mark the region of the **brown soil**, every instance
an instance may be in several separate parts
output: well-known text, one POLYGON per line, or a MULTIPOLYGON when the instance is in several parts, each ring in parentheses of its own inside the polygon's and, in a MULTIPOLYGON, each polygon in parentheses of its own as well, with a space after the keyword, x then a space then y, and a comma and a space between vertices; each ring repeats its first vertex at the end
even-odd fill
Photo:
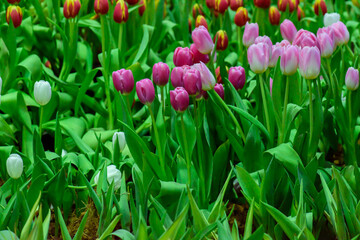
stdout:
POLYGON ((232 210, 233 208, 233 211, 229 219, 230 228, 231 230, 236 219, 236 221, 238 226, 239 234, 242 235, 243 235, 245 226, 246 218, 249 206, 247 204, 243 205, 238 204, 234 203, 229 203, 227 206, 227 213, 229 214, 232 210))

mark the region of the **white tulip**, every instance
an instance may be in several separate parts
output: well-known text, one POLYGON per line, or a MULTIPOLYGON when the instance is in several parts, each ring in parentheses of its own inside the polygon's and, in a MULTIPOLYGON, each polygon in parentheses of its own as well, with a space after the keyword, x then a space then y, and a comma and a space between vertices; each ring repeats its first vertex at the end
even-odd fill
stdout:
POLYGON ((36 82, 34 86, 34 95, 36 102, 42 106, 46 105, 50 100, 51 98, 51 87, 48 81, 41 80, 37 82, 36 82))
POLYGON ((21 175, 23 171, 23 161, 20 155, 16 154, 11 154, 8 158, 6 162, 6 166, 7 170, 9 176, 14 179, 18 179, 21 175))
POLYGON ((339 21, 340 21, 340 15, 337 13, 326 13, 324 16, 324 26, 327 27, 339 21))
POLYGON ((119 147, 121 153, 124 149, 126 145, 126 140, 124 132, 115 132, 112 139, 113 144, 113 148, 115 148, 115 143, 117 138, 118 139, 119 147))
MULTIPOLYGON (((107 180, 110 185, 114 180, 114 189, 115 191, 120 188, 121 184, 121 173, 118 169, 117 170, 115 165, 111 165, 107 166, 107 180)), ((98 183, 100 172, 98 172, 96 176, 94 178, 94 182, 97 186, 98 183)))

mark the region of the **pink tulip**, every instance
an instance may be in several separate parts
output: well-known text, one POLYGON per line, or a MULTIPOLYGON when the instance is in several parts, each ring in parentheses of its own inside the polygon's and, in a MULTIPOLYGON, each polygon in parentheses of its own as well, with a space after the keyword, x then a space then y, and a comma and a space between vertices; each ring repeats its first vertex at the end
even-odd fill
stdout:
POLYGON ((316 47, 310 47, 306 46, 300 50, 299 59, 299 66, 300 74, 306 79, 313 79, 317 78, 320 72, 321 58, 320 54, 320 50, 316 47))
POLYGON ((267 36, 260 36, 256 38, 254 42, 255 44, 260 43, 264 43, 267 47, 269 53, 268 54, 271 59, 272 53, 272 47, 273 45, 271 39, 267 36))
POLYGON ((195 64, 194 63, 193 68, 197 69, 200 73, 202 85, 202 90, 206 91, 210 90, 214 88, 216 82, 214 77, 213 75, 204 63, 200 62, 201 63, 195 64))
POLYGON ((297 33, 297 30, 295 26, 291 20, 285 19, 281 24, 280 26, 281 34, 284 39, 290 41, 288 42, 293 42, 297 33))
POLYGON ((275 67, 278 61, 279 57, 281 57, 283 51, 285 47, 292 45, 287 40, 283 40, 279 43, 275 43, 277 44, 272 46, 272 51, 271 58, 269 62, 269 67, 275 67))
POLYGON ((251 70, 255 73, 258 74, 265 72, 268 67, 269 63, 269 54, 267 45, 263 43, 257 43, 259 44, 254 44, 249 47, 247 53, 248 57, 248 61, 250 65, 251 70))
POLYGON ((138 81, 136 84, 136 89, 137 95, 139 99, 142 103, 146 105, 150 105, 153 101, 155 97, 155 91, 154 86, 151 80, 149 79, 145 79, 138 81))
POLYGON ((347 72, 345 78, 345 84, 348 90, 354 91, 358 89, 359 83, 359 72, 358 70, 353 68, 354 67, 350 67, 347 72))
POLYGON ((168 83, 169 75, 170 69, 169 71, 169 66, 165 63, 160 62, 153 65, 153 80, 156 85, 160 86, 164 86, 168 83))
POLYGON ((202 62, 206 64, 207 62, 208 64, 210 57, 209 59, 209 55, 200 53, 196 47, 195 44, 191 44, 190 50, 192 54, 193 58, 193 63, 198 63, 202 62))
POLYGON ((115 71, 112 73, 113 83, 116 90, 121 92, 122 94, 126 95, 132 92, 132 91, 134 87, 134 79, 131 70, 119 69, 121 70, 115 71))
POLYGON ((183 81, 185 90, 187 91, 189 95, 194 96, 195 96, 200 93, 200 92, 202 88, 201 76, 199 71, 197 69, 193 68, 191 69, 189 69, 184 72, 183 81))
POLYGON ((281 57, 280 66, 282 73, 287 76, 293 75, 297 70, 299 62, 299 52, 298 47, 294 46, 288 46, 290 47, 286 47, 283 52, 281 57))
POLYGON ((224 89, 224 88, 222 84, 216 83, 214 89, 219 96, 223 99, 224 99, 224 94, 225 96, 224 89))
POLYGON ((317 47, 320 51, 320 47, 317 39, 315 35, 312 33, 306 30, 305 30, 302 29, 297 32, 294 42, 293 40, 293 45, 300 46, 298 47, 302 48, 306 46, 311 47, 317 47))
POLYGON ((257 23, 250 23, 249 25, 248 21, 245 26, 245 28, 243 36, 243 44, 247 47, 248 47, 254 43, 256 38, 259 36, 259 27, 257 23))
POLYGON ((345 24, 340 21, 338 21, 330 26, 333 30, 334 32, 335 42, 337 46, 345 44, 347 44, 349 40, 349 32, 345 24))
POLYGON ((214 47, 214 44, 210 35, 208 31, 205 27, 201 25, 193 30, 192 34, 192 38, 196 47, 200 53, 205 54, 210 54, 214 47))
POLYGON ((335 42, 334 35, 331 29, 331 34, 327 34, 329 33, 318 31, 318 32, 317 36, 320 47, 322 57, 326 58, 330 57, 333 53, 336 47, 335 42))
POLYGON ((176 48, 174 53, 173 60, 175 66, 179 67, 185 65, 193 65, 192 55, 189 48, 185 47, 186 48, 179 47, 177 48, 176 48))
POLYGON ((170 93, 170 101, 173 108, 178 112, 184 112, 187 108, 189 104, 189 95, 185 89, 181 87, 178 87, 174 89, 176 90, 171 90, 170 93))
POLYGON ((228 78, 229 80, 232 84, 236 90, 242 89, 244 87, 246 80, 245 70, 243 67, 239 66, 237 67, 232 67, 229 69, 228 78))

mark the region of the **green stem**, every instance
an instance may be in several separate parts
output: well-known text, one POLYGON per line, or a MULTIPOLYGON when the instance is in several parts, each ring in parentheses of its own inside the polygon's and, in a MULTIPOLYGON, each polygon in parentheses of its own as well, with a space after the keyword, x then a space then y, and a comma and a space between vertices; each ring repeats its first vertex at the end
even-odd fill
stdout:
POLYGON ((44 108, 41 104, 40 109, 40 113, 39 128, 39 134, 41 140, 42 132, 42 128, 43 114, 44 110, 42 109, 44 108))
POLYGON ((353 136, 352 121, 352 109, 351 98, 352 92, 350 89, 348 92, 348 103, 349 119, 350 133, 351 141, 353 141, 353 136))
POLYGON ((189 188, 191 185, 191 161, 188 150, 188 144, 186 136, 186 131, 184 122, 183 117, 183 113, 181 113, 181 121, 182 131, 185 147, 184 152, 187 165, 187 169, 188 181, 189 188))
POLYGON ((345 45, 353 61, 354 61, 355 56, 353 52, 349 46, 349 44, 347 44, 345 45))
POLYGON ((242 59, 243 61, 242 57, 243 53, 243 49, 242 34, 241 27, 236 28, 238 29, 238 34, 239 50, 239 60, 243 65, 242 59))
POLYGON ((282 129, 281 134, 279 140, 279 144, 283 143, 284 142, 285 134, 286 117, 287 111, 288 100, 289 90, 289 80, 287 75, 286 80, 286 85, 284 101, 283 117, 282 122, 282 129))
POLYGON ((270 134, 271 131, 270 124, 270 120, 268 111, 268 107, 265 91, 263 79, 261 74, 259 74, 259 79, 261 91, 262 98, 263 100, 265 116, 267 129, 270 134))
POLYGON ((309 103, 310 119, 310 128, 309 145, 309 149, 312 143, 313 134, 314 126, 314 119, 313 104, 312 89, 311 80, 307 79, 307 83, 309 88, 309 103))
POLYGON ((122 64, 122 46, 123 30, 123 24, 120 24, 119 30, 118 45, 118 54, 119 68, 121 68, 122 64))
POLYGON ((164 117, 165 115, 165 86, 161 86, 160 89, 161 87, 161 102, 163 114, 164 117))
POLYGON ((337 90, 333 80, 331 68, 331 62, 330 62, 331 60, 330 59, 326 59, 326 62, 329 74, 330 84, 331 82, 331 87, 333 95, 334 100, 335 99, 337 95, 337 90))
POLYGON ((156 120, 153 112, 151 108, 151 105, 148 105, 148 107, 152 120, 153 126, 155 137, 156 145, 159 155, 160 160, 160 164, 165 174, 165 164, 162 151, 160 139, 158 131, 156 124, 156 120))
MULTIPOLYGON (((84 189, 88 189, 88 187, 86 186, 80 186, 68 185, 68 188, 73 189, 83 190, 84 189)), ((94 187, 98 184, 94 184, 92 185, 90 186, 93 187, 94 187)))

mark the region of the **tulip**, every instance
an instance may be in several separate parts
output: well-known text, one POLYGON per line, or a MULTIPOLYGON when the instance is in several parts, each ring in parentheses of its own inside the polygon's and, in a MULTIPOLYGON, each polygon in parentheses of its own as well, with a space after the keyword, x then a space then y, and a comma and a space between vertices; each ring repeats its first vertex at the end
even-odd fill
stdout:
POLYGON ((185 90, 187 91, 190 96, 195 96, 199 94, 202 88, 201 76, 199 71, 196 69, 192 68, 185 71, 183 77, 183 81, 185 90))
POLYGON ((16 154, 11 154, 8 158, 6 162, 6 166, 7 172, 10 177, 14 179, 17 179, 21 177, 23 170, 23 161, 20 155, 16 154))
POLYGON ((94 3, 94 8, 95 12, 99 15, 103 15, 107 13, 109 9, 109 5, 108 0, 95 0, 94 3))
POLYGON ((299 62, 299 51, 297 46, 290 46, 285 48, 281 56, 280 64, 280 68, 283 74, 287 76, 293 75, 297 70, 299 62))
POLYGON ((231 10, 236 11, 238 8, 243 6, 243 0, 230 0, 230 6, 231 10))
MULTIPOLYGON (((120 188, 121 184, 121 172, 117 169, 115 165, 110 165, 108 166, 107 167, 107 181, 110 185, 113 181, 114 183, 114 189, 115 191, 120 188)), ((96 176, 94 178, 94 183, 97 184, 98 184, 99 176, 100 176, 100 172, 98 172, 96 176)))
POLYGON ((178 87, 174 89, 176 90, 171 90, 170 93, 170 101, 173 108, 178 112, 184 112, 187 108, 189 104, 189 95, 187 91, 182 87, 178 87))
POLYGON ((290 42, 293 42, 295 39, 297 32, 297 30, 295 26, 290 20, 286 19, 281 23, 280 28, 282 37, 290 42))
POLYGON ((249 20, 248 16, 248 12, 246 8, 242 7, 241 7, 237 9, 236 12, 234 19, 235 24, 240 27, 244 26, 247 22, 249 20))
POLYGON ((229 5, 229 0, 215 0, 215 4, 214 9, 215 11, 220 13, 223 14, 224 14, 224 13, 227 9, 229 5))
POLYGON ((182 87, 184 86, 183 79, 184 71, 190 67, 186 66, 183 66, 181 67, 176 67, 172 70, 171 75, 171 82, 174 88, 178 87, 182 87))
POLYGON ((206 0, 206 4, 209 9, 214 9, 215 5, 215 0, 206 0))
POLYGON ((204 14, 200 5, 196 3, 197 4, 194 4, 192 11, 193 18, 196 19, 198 15, 199 16, 204 14))
POLYGON ((318 30, 317 36, 320 47, 322 57, 326 58, 330 57, 333 53, 336 47, 334 35, 333 30, 329 27, 325 28, 319 29, 318 30))
POLYGON ((224 99, 224 94, 225 96, 224 89, 224 88, 222 84, 216 83, 214 89, 217 94, 223 99, 224 99))
POLYGON ((193 57, 193 63, 198 63, 202 62, 206 64, 207 62, 208 64, 210 57, 209 59, 209 55, 200 53, 197 49, 195 45, 196 44, 191 44, 190 50, 193 57))
POLYGON ((272 52, 271 57, 269 63, 269 67, 275 67, 277 63, 280 56, 281 56, 284 49, 286 47, 290 45, 292 45, 286 40, 284 40, 279 43, 276 43, 276 45, 273 45, 272 48, 272 52))
POLYGON ((193 64, 192 55, 189 48, 185 47, 186 48, 179 47, 177 48, 176 48, 174 53, 173 60, 175 66, 191 65, 193 64))
POLYGON ((340 21, 339 21, 329 26, 333 29, 334 33, 335 42, 337 46, 345 44, 347 44, 349 40, 349 32, 345 24, 340 21))
POLYGON ((324 16, 324 26, 327 27, 339 21, 340 21, 340 14, 336 13, 326 13, 324 16))
POLYGON ((140 0, 139 4, 140 6, 138 10, 140 16, 144 16, 143 15, 146 9, 147 3, 146 5, 146 0, 144 1, 145 0, 140 0))
POLYGON ((297 17, 299 22, 303 17, 305 17, 305 14, 303 10, 299 5, 297 8, 297 17))
POLYGON ((198 70, 200 72, 202 85, 202 90, 206 91, 210 90, 214 88, 216 82, 214 76, 203 62, 199 62, 201 63, 194 64, 193 67, 194 68, 198 70))
POLYGON ((297 7, 298 4, 297 4, 296 0, 278 0, 278 4, 277 4, 280 11, 285 12, 288 8, 290 13, 294 11, 297 7))
POLYGON ((115 6, 114 11, 113 17, 114 21, 118 23, 127 22, 128 18, 128 8, 124 1, 125 0, 118 0, 115 6))
POLYGON ((118 141, 119 147, 120 152, 122 152, 124 149, 126 145, 126 140, 124 132, 115 132, 113 135, 112 139, 113 149, 115 149, 116 140, 118 141))
POLYGON ((269 55, 268 47, 266 44, 262 43, 257 43, 259 44, 254 44, 249 47, 247 53, 248 57, 248 61, 250 65, 251 70, 255 73, 258 74, 265 72, 268 67, 269 61, 269 55))
POLYGON ((204 16, 200 15, 198 15, 195 22, 195 27, 198 28, 199 26, 203 26, 207 29, 208 29, 208 25, 204 16))
POLYGON ((168 83, 169 75, 170 71, 168 65, 165 63, 160 62, 153 65, 153 80, 156 85, 160 86, 164 86, 168 83))
POLYGON ((21 8, 19 6, 15 6, 11 5, 7 8, 6 15, 6 20, 9 25, 10 23, 10 18, 13 25, 16 28, 20 26, 22 21, 22 16, 23 16, 21 8))
POLYGON ((320 72, 321 58, 319 49, 316 47, 310 47, 306 46, 300 50, 299 59, 299 66, 300 74, 306 79, 313 79, 317 78, 320 72))
POLYGON ((10 4, 16 4, 20 3, 21 0, 8 0, 6 1, 10 4))
POLYGON ((324 0, 315 0, 314 9, 315 14, 318 15, 319 15, 319 9, 321 9, 322 15, 326 14, 327 12, 327 8, 326 4, 324 0))
POLYGON ((347 72, 345 78, 345 84, 348 90, 354 91, 358 89, 359 83, 359 72, 358 70, 353 68, 354 67, 350 67, 347 72))
POLYGON ((37 81, 34 86, 34 95, 36 102, 42 106, 46 105, 50 100, 51 98, 51 87, 49 83, 49 82, 42 80, 38 81, 37 81))
POLYGON ((270 57, 271 59, 272 49, 272 44, 271 39, 267 36, 260 36, 256 38, 254 43, 256 44, 260 43, 264 43, 266 45, 268 52, 269 59, 270 57))
POLYGON ((214 44, 207 29, 203 26, 198 26, 200 27, 195 28, 192 33, 192 38, 195 45, 199 52, 200 52, 203 54, 210 54, 214 47, 214 44))
POLYGON ((126 0, 126 2, 130 5, 134 5, 138 3, 138 0, 126 0))
POLYGON ((190 34, 192 31, 192 21, 190 17, 188 19, 188 28, 190 34))
POLYGON ((259 8, 269 8, 271 3, 271 0, 254 0, 254 5, 259 8))
POLYGON ((246 23, 244 32, 243 37, 243 44, 247 47, 248 47, 253 44, 255 40, 259 35, 259 27, 257 23, 250 23, 252 24, 246 23))
POLYGON ((302 29, 298 31, 293 42, 293 45, 296 45, 302 48, 306 46, 311 47, 317 47, 320 51, 320 47, 317 39, 315 35, 312 33, 308 31, 302 29))
POLYGON ((63 11, 64 17, 68 19, 73 18, 75 18, 78 14, 81 7, 81 4, 79 0, 66 0, 63 7, 63 11))
POLYGON ((239 66, 237 67, 231 67, 229 70, 228 78, 229 80, 236 90, 242 89, 244 87, 246 80, 245 70, 243 67, 239 66))
POLYGON ((150 105, 153 101, 155 97, 155 90, 152 81, 149 79, 145 79, 138 81, 136 84, 136 89, 137 95, 139 99, 142 103, 146 105, 150 105))
POLYGON ((279 10, 275 7, 273 6, 269 8, 269 19, 271 24, 274 25, 279 25, 280 21, 280 17, 281 17, 279 10))
POLYGON ((222 51, 226 49, 228 45, 228 37, 226 31, 222 30, 219 30, 216 34, 214 38, 214 44, 216 40, 217 37, 217 41, 216 50, 218 50, 222 51))
POLYGON ((116 90, 121 92, 121 94, 127 95, 131 93, 134 87, 134 80, 133 75, 131 70, 119 69, 121 70, 115 71, 112 73, 113 83, 116 90))
POLYGON ((50 61, 48 59, 45 63, 45 67, 51 69, 52 69, 52 66, 50 61))
POLYGON ((222 83, 222 80, 220 72, 220 66, 219 66, 215 69, 216 81, 218 83, 222 83))

